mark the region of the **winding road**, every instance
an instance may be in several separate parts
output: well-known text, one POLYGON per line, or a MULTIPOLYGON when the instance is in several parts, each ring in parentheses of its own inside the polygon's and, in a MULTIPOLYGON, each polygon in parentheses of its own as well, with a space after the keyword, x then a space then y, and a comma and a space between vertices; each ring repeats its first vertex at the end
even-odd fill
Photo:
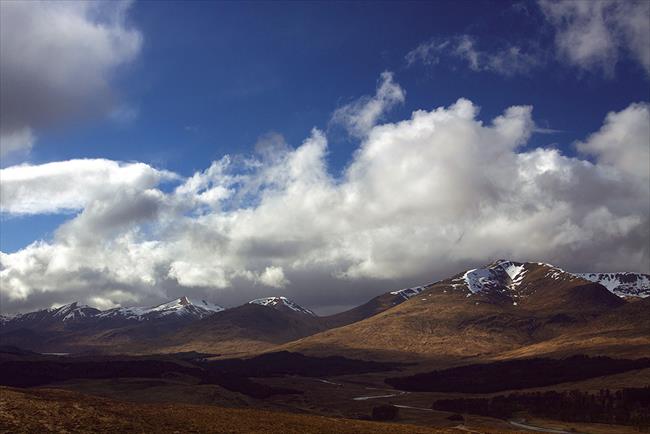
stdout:
POLYGON ((367 390, 375 390, 393 392, 389 394, 381 395, 361 396, 352 398, 353 400, 358 401, 362 401, 372 399, 385 398, 405 395, 409 393, 405 391, 399 391, 388 389, 382 389, 366 387, 367 390))

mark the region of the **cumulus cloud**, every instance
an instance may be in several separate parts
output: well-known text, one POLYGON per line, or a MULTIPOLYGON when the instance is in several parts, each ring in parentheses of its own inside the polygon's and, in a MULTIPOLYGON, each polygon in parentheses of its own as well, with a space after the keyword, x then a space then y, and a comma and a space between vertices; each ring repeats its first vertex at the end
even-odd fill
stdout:
POLYGON ((637 176, 642 178, 649 175, 650 159, 650 105, 646 103, 636 103, 621 111, 608 113, 604 124, 600 130, 588 137, 586 141, 577 143, 578 150, 584 153, 596 156, 601 163, 610 165, 631 176, 637 176))
POLYGON ((650 74, 650 5, 647 1, 587 0, 538 0, 541 9, 548 21, 554 26, 556 33, 555 41, 559 56, 574 65, 586 70, 599 69, 609 75, 613 74, 616 65, 622 54, 628 55, 637 62, 650 74))
POLYGON ((385 71, 381 74, 379 83, 375 95, 372 97, 365 96, 351 103, 337 109, 332 116, 332 122, 342 124, 351 135, 358 137, 364 137, 368 132, 382 117, 385 113, 397 104, 405 102, 405 92, 394 80, 393 73, 385 71))
POLYGON ((529 72, 533 68, 540 64, 541 60, 538 52, 515 45, 508 44, 493 52, 479 49, 476 39, 469 35, 461 35, 449 38, 434 38, 421 44, 406 54, 406 60, 409 66, 418 63, 429 65, 436 65, 451 59, 461 60, 474 72, 486 71, 506 76, 510 76, 529 72))
MULTIPOLYGON (((526 147, 535 128, 530 105, 509 107, 492 121, 481 121, 477 104, 462 98, 450 106, 416 111, 407 120, 370 126, 342 177, 333 177, 327 167, 327 138, 317 129, 299 146, 291 149, 279 136, 264 137, 256 153, 247 157, 226 156, 188 178, 178 180, 177 188, 164 192, 156 186, 165 178, 151 169, 131 167, 133 188, 111 186, 116 192, 49 208, 28 202, 35 184, 28 183, 7 210, 47 210, 84 206, 82 211, 58 228, 51 241, 38 241, 14 253, 0 253, 0 279, 4 310, 17 310, 76 299, 104 306, 126 303, 152 303, 183 294, 198 295, 228 305, 277 291, 311 307, 357 303, 383 290, 432 281, 499 257, 550 262, 574 271, 650 270, 650 166, 631 165, 629 158, 610 155, 610 148, 639 156, 648 145, 647 105, 635 104, 620 112, 607 115, 602 128, 577 146, 594 158, 590 160, 564 155, 557 149, 526 147)), ((29 173, 34 167, 8 168, 29 173)), ((115 163, 118 169, 131 166, 115 163)), ((68 183, 58 189, 73 188, 68 183)))
POLYGON ((277 266, 268 266, 259 277, 259 281, 263 284, 273 288, 282 288, 286 286, 289 282, 285 276, 282 268, 277 266))
POLYGON ((143 163, 123 163, 102 159, 79 159, 36 165, 22 164, 0 170, 0 209, 3 213, 16 214, 35 214, 69 212, 82 209, 96 201, 114 197, 124 190, 146 190, 159 184, 162 180, 176 178, 172 173, 155 169, 143 163))
POLYGON ((127 26, 125 18, 130 2, 120 1, 103 2, 93 1, 18 1, 9 0, 0 2, 0 49, 2 56, 0 69, 0 157, 18 151, 28 151, 34 143, 34 132, 60 122, 64 122, 91 114, 106 113, 110 111, 114 99, 110 87, 111 78, 116 68, 134 59, 142 44, 142 36, 138 31, 127 26))

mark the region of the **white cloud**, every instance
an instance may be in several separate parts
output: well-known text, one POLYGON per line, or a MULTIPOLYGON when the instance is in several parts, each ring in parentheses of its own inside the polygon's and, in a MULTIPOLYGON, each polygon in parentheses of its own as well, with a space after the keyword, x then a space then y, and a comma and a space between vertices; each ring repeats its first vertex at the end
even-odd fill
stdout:
POLYGON ((0 210, 5 213, 14 214, 35 214, 68 212, 82 209, 97 200, 102 200, 119 194, 121 190, 146 190, 155 186, 163 180, 175 178, 173 174, 155 169, 143 163, 123 163, 101 159, 80 159, 36 165, 21 165, 0 169, 0 210))
POLYGON ((281 267, 273 266, 268 266, 260 276, 259 281, 263 284, 275 288, 282 288, 291 282, 287 280, 281 267))
POLYGON ((117 67, 133 60, 139 52, 142 42, 142 36, 138 31, 127 26, 125 17, 131 2, 119 1, 104 2, 94 1, 17 1, 7 0, 0 2, 0 49, 2 56, 0 67, 0 139, 3 143, 0 156, 20 150, 27 151, 33 143, 33 135, 29 135, 29 140, 15 140, 20 137, 26 138, 26 132, 48 127, 53 124, 86 117, 90 114, 102 114, 110 111, 114 99, 110 87, 111 78, 117 67))
POLYGON ((421 44, 406 55, 406 60, 409 66, 419 62, 428 65, 436 65, 451 59, 457 59, 465 62, 470 69, 475 72, 486 71, 502 75, 509 76, 528 72, 540 63, 540 53, 525 49, 519 46, 509 44, 493 52, 479 49, 475 38, 469 35, 460 35, 449 38, 435 38, 421 44))
POLYGON ((599 69, 609 75, 613 74, 616 65, 622 54, 629 55, 645 69, 646 73, 650 73, 650 3, 646 1, 586 0, 565 0, 559 1, 539 0, 539 4, 546 17, 555 28, 556 34, 555 41, 559 56, 574 65, 587 70, 599 69))
POLYGON ((365 96, 351 103, 337 109, 332 116, 333 123, 339 123, 345 127, 350 134, 359 137, 364 137, 368 132, 382 117, 389 110, 397 104, 405 102, 405 91, 395 82, 391 72, 382 72, 375 96, 371 97, 365 96))
POLYGON ((578 151, 596 156, 601 163, 610 165, 630 175, 642 178, 649 175, 650 159, 650 106, 646 103, 633 104, 619 112, 609 112, 604 124, 600 130, 588 137, 586 141, 577 143, 578 151))
MULTIPOLYGON (((610 149, 639 156, 641 142, 647 145, 647 106, 635 104, 620 112, 608 114, 602 129, 577 146, 595 156, 595 162, 566 156, 556 149, 525 148, 534 129, 531 106, 510 107, 492 121, 481 121, 477 105, 461 98, 452 106, 414 112, 409 119, 370 127, 342 177, 334 178, 327 169, 327 138, 317 130, 294 150, 276 136, 249 158, 225 157, 185 180, 168 194, 156 188, 165 177, 152 168, 115 163, 113 170, 129 170, 132 188, 119 184, 88 199, 69 200, 66 188, 83 195, 72 183, 59 182, 56 191, 49 191, 57 205, 50 206, 30 198, 44 196, 41 183, 26 183, 25 191, 11 201, 11 209, 38 212, 84 206, 83 211, 60 227, 51 242, 37 242, 14 253, 0 255, 0 279, 5 309, 21 309, 77 299, 90 302, 99 296, 103 307, 133 299, 151 303, 183 293, 202 295, 225 305, 268 294, 268 288, 282 288, 283 294, 311 306, 331 302, 351 304, 381 290, 442 278, 466 268, 500 257, 551 262, 573 271, 618 269, 650 272, 650 166, 631 166, 628 157, 613 158, 610 149)), ((33 167, 5 169, 32 172, 33 167)))
POLYGON ((229 286, 230 282, 226 277, 223 269, 220 268, 218 262, 213 264, 206 264, 202 261, 204 264, 198 264, 193 262, 179 261, 175 261, 170 264, 168 276, 176 280, 181 286, 192 287, 201 287, 224 288, 229 286))

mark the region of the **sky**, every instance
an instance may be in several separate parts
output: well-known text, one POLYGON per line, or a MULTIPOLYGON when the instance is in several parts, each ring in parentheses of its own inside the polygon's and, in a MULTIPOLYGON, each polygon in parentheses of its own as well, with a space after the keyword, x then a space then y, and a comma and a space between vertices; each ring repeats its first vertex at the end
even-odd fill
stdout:
POLYGON ((22 312, 78 301, 103 309, 120 306, 151 305, 184 295, 231 307, 257 297, 284 295, 324 315, 361 303, 382 292, 431 282, 502 258, 548 262, 570 271, 650 271, 650 2, 583 1, 285 2, 122 1, 104 2, 20 2, 0 2, 0 313, 22 312))

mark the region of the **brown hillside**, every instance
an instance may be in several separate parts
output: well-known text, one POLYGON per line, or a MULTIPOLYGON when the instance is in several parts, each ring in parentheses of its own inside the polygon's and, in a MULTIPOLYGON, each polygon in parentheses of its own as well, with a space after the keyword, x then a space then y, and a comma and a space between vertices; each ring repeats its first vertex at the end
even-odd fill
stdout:
POLYGON ((381 423, 299 414, 283 413, 249 409, 228 409, 219 407, 181 404, 146 404, 128 403, 58 390, 21 390, 2 387, 0 391, 0 432, 22 433, 45 432, 81 432, 106 433, 129 432, 184 433, 333 433, 384 433, 388 434, 461 433, 458 429, 438 429, 409 425, 381 423))
POLYGON ((471 293, 459 274, 453 278, 428 286, 426 290, 408 301, 359 322, 320 333, 282 346, 291 351, 326 354, 340 353, 372 358, 460 360, 467 358, 492 358, 503 353, 509 353, 530 349, 530 354, 545 353, 553 346, 569 346, 571 341, 589 336, 594 351, 601 349, 607 353, 613 341, 619 340, 619 347, 646 345, 647 340, 644 326, 636 317, 644 315, 646 302, 627 303, 601 286, 544 264, 528 263, 522 265, 525 272, 519 280, 513 283, 505 273, 496 273, 482 291, 471 293))

